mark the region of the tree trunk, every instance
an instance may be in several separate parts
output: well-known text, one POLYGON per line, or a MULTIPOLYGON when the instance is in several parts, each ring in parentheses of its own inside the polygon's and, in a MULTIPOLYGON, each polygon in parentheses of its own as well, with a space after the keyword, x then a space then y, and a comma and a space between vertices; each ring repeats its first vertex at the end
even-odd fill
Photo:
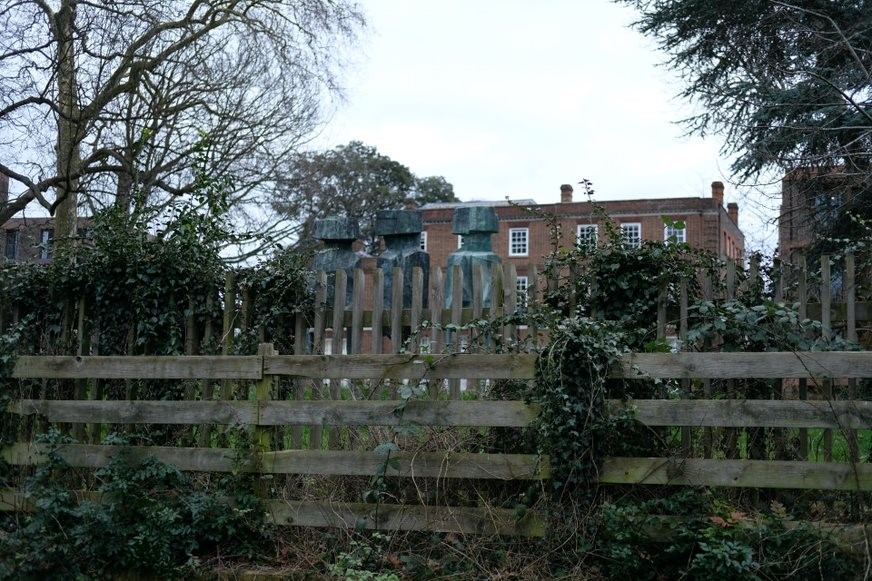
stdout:
POLYGON ((77 225, 77 208, 79 181, 78 175, 81 165, 81 157, 80 148, 83 137, 78 100, 78 91, 74 39, 75 32, 74 27, 77 0, 62 0, 60 9, 55 16, 55 28, 58 44, 57 56, 59 117, 58 122, 57 163, 58 176, 64 180, 56 187, 55 228, 54 237, 55 245, 68 245, 75 240, 77 225))

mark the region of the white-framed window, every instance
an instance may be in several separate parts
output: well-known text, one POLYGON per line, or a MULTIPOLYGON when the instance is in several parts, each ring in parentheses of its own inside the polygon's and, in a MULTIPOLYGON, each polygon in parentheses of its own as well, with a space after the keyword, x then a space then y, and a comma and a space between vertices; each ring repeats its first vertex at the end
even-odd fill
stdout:
POLYGON ((620 225, 623 244, 629 248, 641 248, 641 223, 624 223, 620 225))
POLYGON ((517 305, 522 307, 527 305, 527 297, 528 287, 529 281, 528 276, 522 276, 520 275, 516 277, 516 287, 517 305))
POLYGON ((598 237, 598 225, 594 224, 579 224, 577 227, 577 237, 576 241, 578 246, 591 249, 597 247, 598 237))
POLYGON ((686 226, 682 228, 678 228, 673 225, 666 224, 664 228, 664 240, 667 244, 672 243, 686 243, 686 226))
POLYGON ((511 228, 509 231, 509 243, 508 252, 509 256, 528 256, 529 252, 529 228, 511 228))
POLYGON ((51 259, 52 255, 52 250, 54 235, 54 229, 41 229, 40 246, 40 259, 51 259))
POLYGON ((457 250, 462 249, 464 244, 462 235, 457 235, 457 250))
POLYGON ((423 230, 420 234, 420 242, 419 247, 421 251, 427 251, 427 232, 423 230))

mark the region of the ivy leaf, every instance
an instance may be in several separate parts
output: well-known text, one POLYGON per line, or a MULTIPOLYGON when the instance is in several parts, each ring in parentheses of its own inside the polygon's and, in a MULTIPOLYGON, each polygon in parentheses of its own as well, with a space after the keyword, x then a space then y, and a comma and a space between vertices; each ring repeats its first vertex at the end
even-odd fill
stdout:
POLYGON ((385 442, 376 446, 374 450, 375 453, 380 456, 389 456, 391 452, 399 451, 399 447, 395 443, 391 442, 385 442))

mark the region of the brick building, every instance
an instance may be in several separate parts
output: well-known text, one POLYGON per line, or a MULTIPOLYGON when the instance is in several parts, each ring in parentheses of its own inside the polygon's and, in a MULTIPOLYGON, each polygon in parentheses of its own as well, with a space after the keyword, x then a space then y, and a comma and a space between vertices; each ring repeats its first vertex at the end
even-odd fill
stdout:
POLYGON ((851 207, 858 195, 865 191, 863 176, 848 175, 841 166, 834 168, 801 168, 788 173, 782 178, 782 199, 779 217, 779 256, 784 260, 793 261, 795 253, 805 250, 815 241, 818 230, 827 226, 845 210, 851 207))
MULTIPOLYGON (((605 235, 601 221, 596 216, 592 202, 574 200, 572 186, 563 185, 559 204, 537 204, 532 200, 518 200, 514 206, 506 202, 477 202, 428 204, 422 207, 424 228, 421 244, 431 255, 431 268, 447 266, 447 256, 462 244, 462 240, 450 231, 454 208, 466 204, 494 206, 499 219, 499 232, 492 237, 493 251, 506 263, 514 263, 522 286, 531 265, 544 266, 544 256, 553 250, 548 225, 540 214, 556 215, 562 234, 561 246, 572 246, 580 239, 602 241, 605 235), (535 210, 536 214, 528 212, 527 208, 535 210)), ((620 230, 626 243, 638 246, 643 240, 662 241, 672 238, 712 252, 724 259, 742 260, 744 256, 744 236, 738 225, 738 203, 728 203, 724 208, 724 187, 722 182, 713 182, 710 197, 646 199, 597 202, 620 230), (664 224, 663 216, 686 223, 683 230, 670 229, 664 224)))
MULTIPOLYGON (((35 262, 42 263, 51 261, 54 237, 54 219, 50 217, 29 217, 27 218, 12 218, 2 225, 2 233, 0 233, 0 251, 2 251, 2 260, 8 262, 35 262)), ((0 173, 0 202, 5 204, 8 199, 8 177, 0 173)), ((83 238, 87 237, 87 232, 91 225, 91 220, 86 218, 80 218, 79 236, 83 238)))

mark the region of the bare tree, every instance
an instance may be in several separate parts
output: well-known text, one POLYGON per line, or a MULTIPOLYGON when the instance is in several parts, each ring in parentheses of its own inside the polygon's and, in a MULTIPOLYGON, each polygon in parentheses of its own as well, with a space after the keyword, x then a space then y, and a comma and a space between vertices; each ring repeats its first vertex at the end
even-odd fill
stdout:
POLYGON ((77 207, 84 202, 97 207, 113 202, 134 213, 189 192, 193 186, 192 153, 208 134, 206 153, 211 173, 232 178, 234 201, 256 200, 298 147, 319 123, 326 96, 335 95, 342 58, 364 21, 353 0, 9 0, 0 10, 0 172, 19 184, 18 194, 0 207, 0 224, 35 201, 56 215, 56 240, 75 234, 77 207))

